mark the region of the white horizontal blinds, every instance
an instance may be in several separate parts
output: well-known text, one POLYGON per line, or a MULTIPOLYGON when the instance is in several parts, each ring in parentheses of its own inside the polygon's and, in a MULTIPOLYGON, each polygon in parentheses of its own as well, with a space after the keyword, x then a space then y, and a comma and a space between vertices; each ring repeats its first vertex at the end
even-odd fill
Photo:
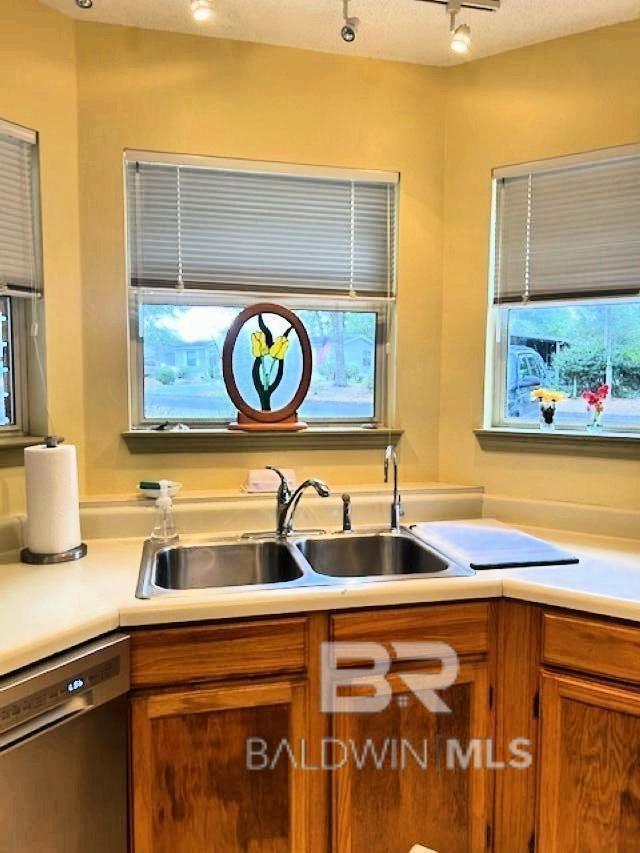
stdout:
POLYGON ((127 167, 128 231, 131 283, 141 283, 147 280, 152 284, 175 286, 179 278, 178 171, 175 167, 158 165, 146 168, 143 164, 131 164, 127 167))
POLYGON ((127 164, 131 268, 131 282, 135 285, 157 286, 182 284, 192 288, 288 290, 299 292, 354 292, 364 295, 386 295, 394 274, 395 185, 305 176, 143 163, 127 164))
POLYGON ((525 176, 501 179, 499 187, 496 302, 599 297, 640 293, 640 156, 545 171, 537 171, 525 176))
POLYGON ((22 130, 12 133, 7 124, 0 122, 0 283, 17 291, 29 292, 40 289, 39 258, 36 249, 36 221, 35 176, 35 135, 31 136, 22 130))
POLYGON ((393 294, 395 283, 396 188, 394 185, 354 183, 353 188, 354 221, 351 237, 353 248, 353 286, 356 292, 362 291, 393 294))
POLYGON ((495 298, 497 302, 527 298, 529 287, 529 281, 527 265, 529 244, 528 236, 530 219, 529 204, 529 175, 501 181, 498 188, 497 205, 498 233, 495 298))

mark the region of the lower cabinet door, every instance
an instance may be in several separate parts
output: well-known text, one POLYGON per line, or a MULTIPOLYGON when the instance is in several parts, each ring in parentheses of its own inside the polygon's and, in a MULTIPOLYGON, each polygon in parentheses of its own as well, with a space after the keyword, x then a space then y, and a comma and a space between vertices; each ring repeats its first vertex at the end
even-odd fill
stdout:
POLYGON ((132 807, 132 836, 135 853, 267 853, 304 853, 308 848, 306 839, 307 813, 306 778, 294 759, 306 730, 305 685, 291 682, 221 687, 201 687, 132 698, 132 758, 131 777, 132 807))
POLYGON ((542 676, 540 760, 537 849, 546 853, 635 853, 640 849, 640 692, 593 682, 583 679, 543 672, 542 676))
POLYGON ((490 844, 490 772, 486 770, 487 759, 492 760, 488 670, 486 664, 462 664, 456 683, 437 693, 450 709, 450 713, 435 713, 423 705, 399 672, 390 676, 391 700, 385 709, 372 713, 339 713, 333 717, 333 764, 333 852, 338 853, 409 853, 416 844, 441 853, 468 853, 485 850, 490 844))

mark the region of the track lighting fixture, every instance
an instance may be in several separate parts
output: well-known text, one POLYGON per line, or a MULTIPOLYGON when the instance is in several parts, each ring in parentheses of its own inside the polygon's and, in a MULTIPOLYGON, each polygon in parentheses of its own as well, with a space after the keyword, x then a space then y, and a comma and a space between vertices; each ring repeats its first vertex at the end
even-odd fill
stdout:
POLYGON ((469 26, 464 23, 456 27, 456 17, 462 8, 461 0, 451 0, 447 4, 447 10, 450 20, 450 43, 452 51, 459 54, 464 54, 468 53, 471 45, 471 30, 469 26))
POLYGON ((458 54, 465 54, 469 52, 471 45, 471 27, 467 24, 456 25, 456 16, 464 9, 493 12, 498 11, 501 5, 501 0, 419 0, 419 2, 427 2, 445 6, 450 22, 450 42, 451 50, 458 54))
POLYGON ((344 41, 348 43, 351 43, 355 41, 360 22, 358 18, 349 16, 349 0, 343 0, 343 26, 341 30, 341 36, 344 41))
POLYGON ((465 54, 469 52, 471 44, 471 28, 467 25, 463 24, 459 26, 451 28, 451 48, 453 52, 460 54, 465 54))
POLYGON ((191 0, 190 6, 193 18, 198 22, 202 22, 208 20, 212 14, 212 10, 210 0, 191 0))

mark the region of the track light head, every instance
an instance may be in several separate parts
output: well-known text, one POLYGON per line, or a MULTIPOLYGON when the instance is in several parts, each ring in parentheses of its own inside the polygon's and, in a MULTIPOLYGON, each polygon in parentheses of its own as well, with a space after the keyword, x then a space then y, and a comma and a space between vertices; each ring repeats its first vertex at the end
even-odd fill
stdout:
POLYGON ((471 30, 469 26, 465 24, 462 24, 451 31, 451 48, 453 52, 460 54, 465 54, 469 52, 471 44, 471 30))
POLYGON ((341 30, 341 36, 344 41, 348 43, 355 41, 360 22, 361 21, 357 18, 352 17, 345 19, 344 25, 341 30))
POLYGON ((354 42, 356 38, 360 23, 360 20, 356 17, 349 17, 349 0, 343 0, 343 18, 344 22, 341 31, 341 36, 344 41, 348 43, 354 42))
POLYGON ((198 22, 203 22, 209 19, 212 14, 212 10, 210 0, 191 0, 190 5, 193 18, 198 22))

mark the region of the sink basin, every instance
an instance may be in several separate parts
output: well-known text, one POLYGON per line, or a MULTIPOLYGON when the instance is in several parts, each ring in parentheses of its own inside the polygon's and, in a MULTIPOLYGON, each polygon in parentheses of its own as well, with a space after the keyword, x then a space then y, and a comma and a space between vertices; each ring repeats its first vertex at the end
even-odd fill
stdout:
POLYGON ((453 564, 445 557, 422 542, 407 530, 396 533, 387 532, 372 534, 343 534, 330 537, 301 539, 295 544, 315 572, 336 578, 376 578, 406 576, 459 576, 474 575, 473 571, 453 564))
POLYGON ((163 589, 172 590, 284 583, 294 581, 302 577, 303 573, 287 545, 276 541, 239 542, 187 547, 169 547, 158 551, 155 556, 155 564, 150 582, 163 589))
POLYGON ((143 599, 179 591, 215 589, 221 593, 242 588, 271 590, 304 586, 334 586, 352 579, 369 582, 406 578, 432 578, 474 575, 473 570, 456 565, 405 529, 397 533, 384 532, 294 536, 289 539, 221 540, 206 544, 159 546, 148 539, 144 546, 135 596, 143 599))

